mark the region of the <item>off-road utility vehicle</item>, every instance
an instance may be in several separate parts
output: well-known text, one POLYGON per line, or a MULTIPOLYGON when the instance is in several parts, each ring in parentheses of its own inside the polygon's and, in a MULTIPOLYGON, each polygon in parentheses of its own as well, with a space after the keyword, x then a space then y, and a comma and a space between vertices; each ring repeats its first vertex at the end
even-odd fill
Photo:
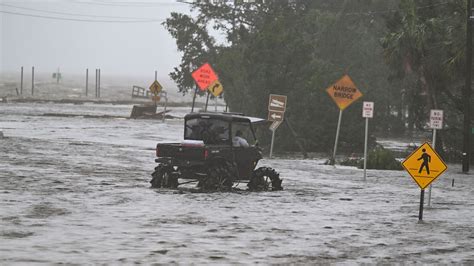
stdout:
POLYGON ((234 184, 247 183, 248 188, 253 191, 270 190, 282 190, 282 181, 276 171, 268 167, 255 168, 262 157, 261 149, 259 148, 252 123, 265 121, 259 118, 248 117, 241 114, 229 113, 190 113, 185 116, 184 140, 180 143, 159 143, 156 147, 156 161, 158 165, 152 175, 151 185, 155 188, 176 188, 181 184, 197 182, 197 187, 204 190, 231 190, 234 184), (249 147, 233 147, 233 141, 238 130, 249 143, 249 147), (181 179, 187 179, 184 183, 181 179))

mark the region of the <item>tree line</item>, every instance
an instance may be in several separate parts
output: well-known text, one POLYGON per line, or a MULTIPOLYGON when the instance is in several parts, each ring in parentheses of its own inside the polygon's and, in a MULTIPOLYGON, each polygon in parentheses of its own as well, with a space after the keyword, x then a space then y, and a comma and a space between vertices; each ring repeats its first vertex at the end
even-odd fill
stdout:
MULTIPOLYGON (((428 133, 427 125, 430 109, 443 109, 445 113, 445 129, 440 132, 437 143, 441 153, 454 161, 459 158, 462 143, 462 89, 464 85, 465 65, 466 0, 443 1, 439 0, 280 0, 247 2, 237 0, 212 3, 207 1, 197 1, 191 4, 192 15, 173 13, 163 24, 175 40, 182 57, 181 62, 170 75, 182 93, 193 93, 196 87, 190 73, 207 61, 214 67, 225 89, 224 98, 231 111, 262 117, 267 117, 268 94, 288 95, 288 108, 285 116, 307 149, 313 151, 329 152, 332 148, 339 110, 326 93, 325 89, 345 74, 349 74, 363 94, 363 101, 375 101, 375 116, 371 124, 371 131, 381 136, 399 136, 410 137, 428 133)), ((361 115, 362 101, 358 101, 344 111, 340 139, 340 149, 350 153, 360 151, 363 145, 364 124, 361 115)), ((295 150, 297 146, 288 128, 282 126, 276 139, 280 150, 295 150)), ((267 142, 269 133, 263 129, 260 134, 267 142)))

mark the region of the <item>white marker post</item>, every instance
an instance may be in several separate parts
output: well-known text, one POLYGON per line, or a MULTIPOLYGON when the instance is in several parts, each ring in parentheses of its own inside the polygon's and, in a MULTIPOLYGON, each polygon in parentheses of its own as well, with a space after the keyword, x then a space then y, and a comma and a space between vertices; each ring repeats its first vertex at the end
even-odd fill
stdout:
POLYGON ((343 110, 340 109, 338 120, 336 133, 334 146, 333 150, 333 154, 331 159, 330 164, 333 165, 335 164, 335 160, 337 149, 339 135, 341 122, 342 118, 342 114, 343 110))
POLYGON ((273 150, 274 140, 275 136, 275 132, 276 130, 282 122, 283 121, 274 121, 270 127, 269 128, 272 132, 272 137, 271 142, 270 153, 269 157, 272 158, 273 150))
POLYGON ((367 160, 368 140, 368 130, 369 118, 373 118, 374 104, 374 102, 365 102, 364 100, 363 105, 362 117, 366 119, 365 128, 365 135, 364 154, 364 176, 363 180, 366 181, 366 176, 367 160))
MULTIPOLYGON (((435 151, 436 149, 436 130, 438 129, 442 129, 443 125, 443 110, 436 110, 432 109, 434 110, 430 110, 430 126, 433 130, 433 135, 432 146, 435 151)), ((431 206, 432 185, 429 186, 428 197, 428 206, 431 206)))

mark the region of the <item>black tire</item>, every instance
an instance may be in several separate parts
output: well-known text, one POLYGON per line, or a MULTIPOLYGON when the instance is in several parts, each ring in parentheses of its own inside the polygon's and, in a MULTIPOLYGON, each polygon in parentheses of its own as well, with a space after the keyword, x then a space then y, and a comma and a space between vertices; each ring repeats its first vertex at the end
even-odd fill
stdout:
POLYGON ((171 167, 167 165, 163 164, 159 164, 155 169, 155 170, 152 175, 152 178, 150 182, 151 183, 151 187, 156 188, 177 188, 178 186, 178 179, 176 175, 174 175, 171 167))
POLYGON ((267 167, 261 167, 255 170, 254 170, 249 182, 248 187, 250 191, 267 191, 271 190, 272 191, 283 190, 282 184, 282 180, 280 179, 279 174, 274 169, 267 167))
POLYGON ((201 186, 204 190, 213 191, 229 191, 232 189, 233 183, 234 178, 232 174, 232 170, 227 163, 219 163, 209 167, 208 172, 206 179, 201 182, 201 186))

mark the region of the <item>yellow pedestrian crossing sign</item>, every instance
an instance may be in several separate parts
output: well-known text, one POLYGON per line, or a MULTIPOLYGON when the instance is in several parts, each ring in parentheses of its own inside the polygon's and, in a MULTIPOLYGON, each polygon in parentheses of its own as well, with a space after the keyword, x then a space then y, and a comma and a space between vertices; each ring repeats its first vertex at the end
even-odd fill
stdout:
POLYGON ((223 86, 220 82, 219 80, 215 80, 215 81, 211 83, 208 87, 208 90, 216 97, 218 97, 223 91, 223 86))
POLYGON ((426 142, 417 149, 405 159, 401 164, 419 186, 421 189, 425 189, 429 185, 447 169, 447 166, 441 158, 431 146, 426 142))
POLYGON ((150 85, 149 90, 156 95, 159 94, 159 93, 162 89, 162 87, 160 83, 156 80, 150 85))

